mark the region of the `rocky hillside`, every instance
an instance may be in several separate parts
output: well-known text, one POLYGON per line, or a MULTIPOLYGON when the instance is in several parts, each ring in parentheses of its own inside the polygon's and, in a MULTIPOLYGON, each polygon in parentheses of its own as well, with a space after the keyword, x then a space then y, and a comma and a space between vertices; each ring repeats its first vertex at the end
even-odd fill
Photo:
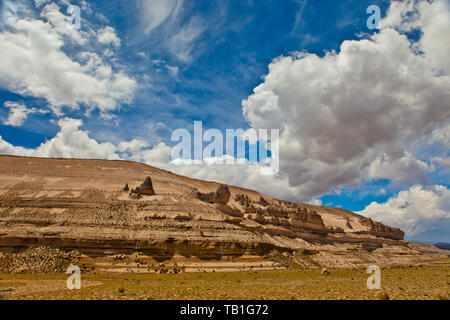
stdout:
POLYGON ((94 269, 102 271, 152 271, 164 261, 196 270, 228 268, 274 268, 293 263, 302 267, 356 267, 375 262, 379 264, 407 264, 426 261, 433 257, 446 256, 445 252, 431 246, 410 243, 403 240, 404 233, 399 229, 390 227, 343 209, 294 203, 270 198, 255 191, 185 177, 139 163, 122 161, 29 158, 0 155, 0 273, 3 261, 17 259, 18 255, 31 248, 55 248, 59 250, 80 252, 94 269))

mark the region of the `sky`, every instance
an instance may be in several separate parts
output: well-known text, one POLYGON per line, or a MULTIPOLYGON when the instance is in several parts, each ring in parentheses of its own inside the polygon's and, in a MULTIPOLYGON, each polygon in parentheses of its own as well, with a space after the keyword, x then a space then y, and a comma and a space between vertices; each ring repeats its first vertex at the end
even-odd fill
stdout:
POLYGON ((450 2, 446 0, 425 1, 305 0, 223 1, 147 0, 133 1, 1 0, 0 10, 0 153, 27 156, 116 159, 138 161, 192 177, 246 187, 280 199, 345 208, 403 230, 408 240, 450 243, 450 2), (261 175, 258 166, 247 164, 234 165, 174 163, 170 157, 175 142, 170 139, 175 129, 184 128, 192 132, 194 121, 201 121, 204 129, 218 129, 225 135, 225 129, 279 129, 279 173, 271 176, 261 175), (368 29, 369 5, 380 7, 379 29, 368 29), (80 29, 74 28, 68 10, 70 4, 80 7, 80 29))

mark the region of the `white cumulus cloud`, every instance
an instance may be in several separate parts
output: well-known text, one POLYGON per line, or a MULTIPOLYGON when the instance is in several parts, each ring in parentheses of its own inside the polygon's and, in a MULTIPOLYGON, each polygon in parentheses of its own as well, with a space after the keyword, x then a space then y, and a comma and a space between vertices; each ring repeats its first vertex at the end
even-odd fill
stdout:
POLYGON ((63 46, 69 41, 79 44, 86 44, 88 40, 88 33, 76 30, 70 27, 56 4, 51 3, 45 6, 40 14, 48 21, 28 18, 19 18, 5 28, 0 31, 0 51, 2 55, 0 62, 0 86, 18 94, 46 99, 56 113, 60 114, 63 107, 78 108, 82 103, 90 110, 97 108, 104 114, 119 108, 121 104, 130 102, 137 86, 136 81, 128 76, 122 71, 114 71, 112 66, 103 60, 94 52, 85 52, 80 55, 81 59, 76 60, 63 51, 63 46))
POLYGON ((110 44, 114 46, 120 46, 121 41, 119 37, 117 36, 115 31, 113 27, 108 26, 106 27, 101 29, 98 34, 98 41, 101 43, 108 45, 110 44))
POLYGON ((58 121, 58 125, 60 126, 60 130, 54 138, 44 142, 36 148, 26 148, 14 146, 6 141, 0 136, 0 154, 41 157, 66 158, 90 158, 113 159, 120 159, 116 152, 116 146, 110 142, 100 143, 88 136, 88 132, 78 129, 82 124, 81 120, 69 118, 63 118, 58 121))
POLYGON ((9 108, 9 113, 7 119, 3 119, 2 122, 6 125, 10 125, 16 127, 21 126, 27 119, 29 114, 34 113, 47 113, 47 111, 34 108, 27 108, 23 102, 17 102, 7 101, 4 103, 4 107, 9 108))
POLYGON ((440 185, 426 187, 415 185, 408 189, 400 192, 396 195, 392 197, 385 203, 380 203, 374 202, 358 213, 382 222, 391 226, 398 227, 405 231, 408 238, 416 239, 420 239, 422 235, 428 233, 429 240, 429 234, 434 233, 442 238, 437 237, 435 240, 448 241, 450 238, 448 231, 450 227, 450 189, 440 185))
POLYGON ((426 162, 418 160, 411 153, 407 152, 402 157, 398 157, 391 159, 384 154, 375 159, 370 165, 368 169, 368 178, 373 179, 389 179, 395 182, 405 182, 412 186, 416 182, 423 184, 428 184, 428 177, 427 173, 430 169, 430 167, 426 162))
POLYGON ((450 63, 450 8, 445 1, 411 3, 405 6, 394 1, 381 30, 365 39, 342 42, 339 52, 329 51, 322 57, 305 52, 298 52, 289 56, 278 57, 269 66, 269 71, 264 80, 242 104, 245 117, 254 128, 280 128, 280 171, 288 179, 292 190, 300 198, 309 198, 322 195, 344 186, 354 186, 367 178, 387 178, 394 181, 405 180, 426 182, 427 164, 413 158, 415 142, 430 136, 434 129, 444 126, 450 122, 450 73, 448 67, 450 63), (419 42, 413 42, 404 34, 412 28, 422 31, 419 42), (415 14, 408 13, 413 7, 415 14))

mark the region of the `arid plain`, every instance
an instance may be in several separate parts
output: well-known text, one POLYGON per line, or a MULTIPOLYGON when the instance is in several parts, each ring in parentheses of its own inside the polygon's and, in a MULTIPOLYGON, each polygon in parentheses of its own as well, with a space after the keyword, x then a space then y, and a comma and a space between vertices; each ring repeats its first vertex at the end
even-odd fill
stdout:
POLYGON ((28 158, 0 155, 0 297, 10 299, 292 299, 449 299, 449 252, 429 245, 405 241, 401 231, 343 209, 295 203, 271 198, 251 190, 188 178, 139 163, 119 161, 28 158), (82 290, 67 290, 65 269, 73 263, 81 268, 82 290), (368 275, 365 268, 370 265, 380 265, 382 278, 381 290, 368 290, 366 284, 368 275))

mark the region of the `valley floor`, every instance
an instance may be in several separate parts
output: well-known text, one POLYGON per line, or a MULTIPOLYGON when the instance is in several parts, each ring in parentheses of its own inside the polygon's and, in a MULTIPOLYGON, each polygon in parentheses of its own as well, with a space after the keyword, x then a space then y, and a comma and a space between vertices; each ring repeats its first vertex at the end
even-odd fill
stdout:
POLYGON ((381 290, 368 290, 366 284, 367 279, 370 275, 366 273, 366 269, 341 270, 331 269, 328 274, 322 274, 320 270, 282 270, 235 272, 214 272, 163 274, 152 273, 148 274, 81 274, 81 290, 70 290, 66 288, 67 274, 0 274, 0 298, 7 299, 152 299, 165 300, 188 299, 338 299, 450 299, 450 259, 445 259, 436 259, 433 263, 421 266, 382 268, 381 273, 381 290))

